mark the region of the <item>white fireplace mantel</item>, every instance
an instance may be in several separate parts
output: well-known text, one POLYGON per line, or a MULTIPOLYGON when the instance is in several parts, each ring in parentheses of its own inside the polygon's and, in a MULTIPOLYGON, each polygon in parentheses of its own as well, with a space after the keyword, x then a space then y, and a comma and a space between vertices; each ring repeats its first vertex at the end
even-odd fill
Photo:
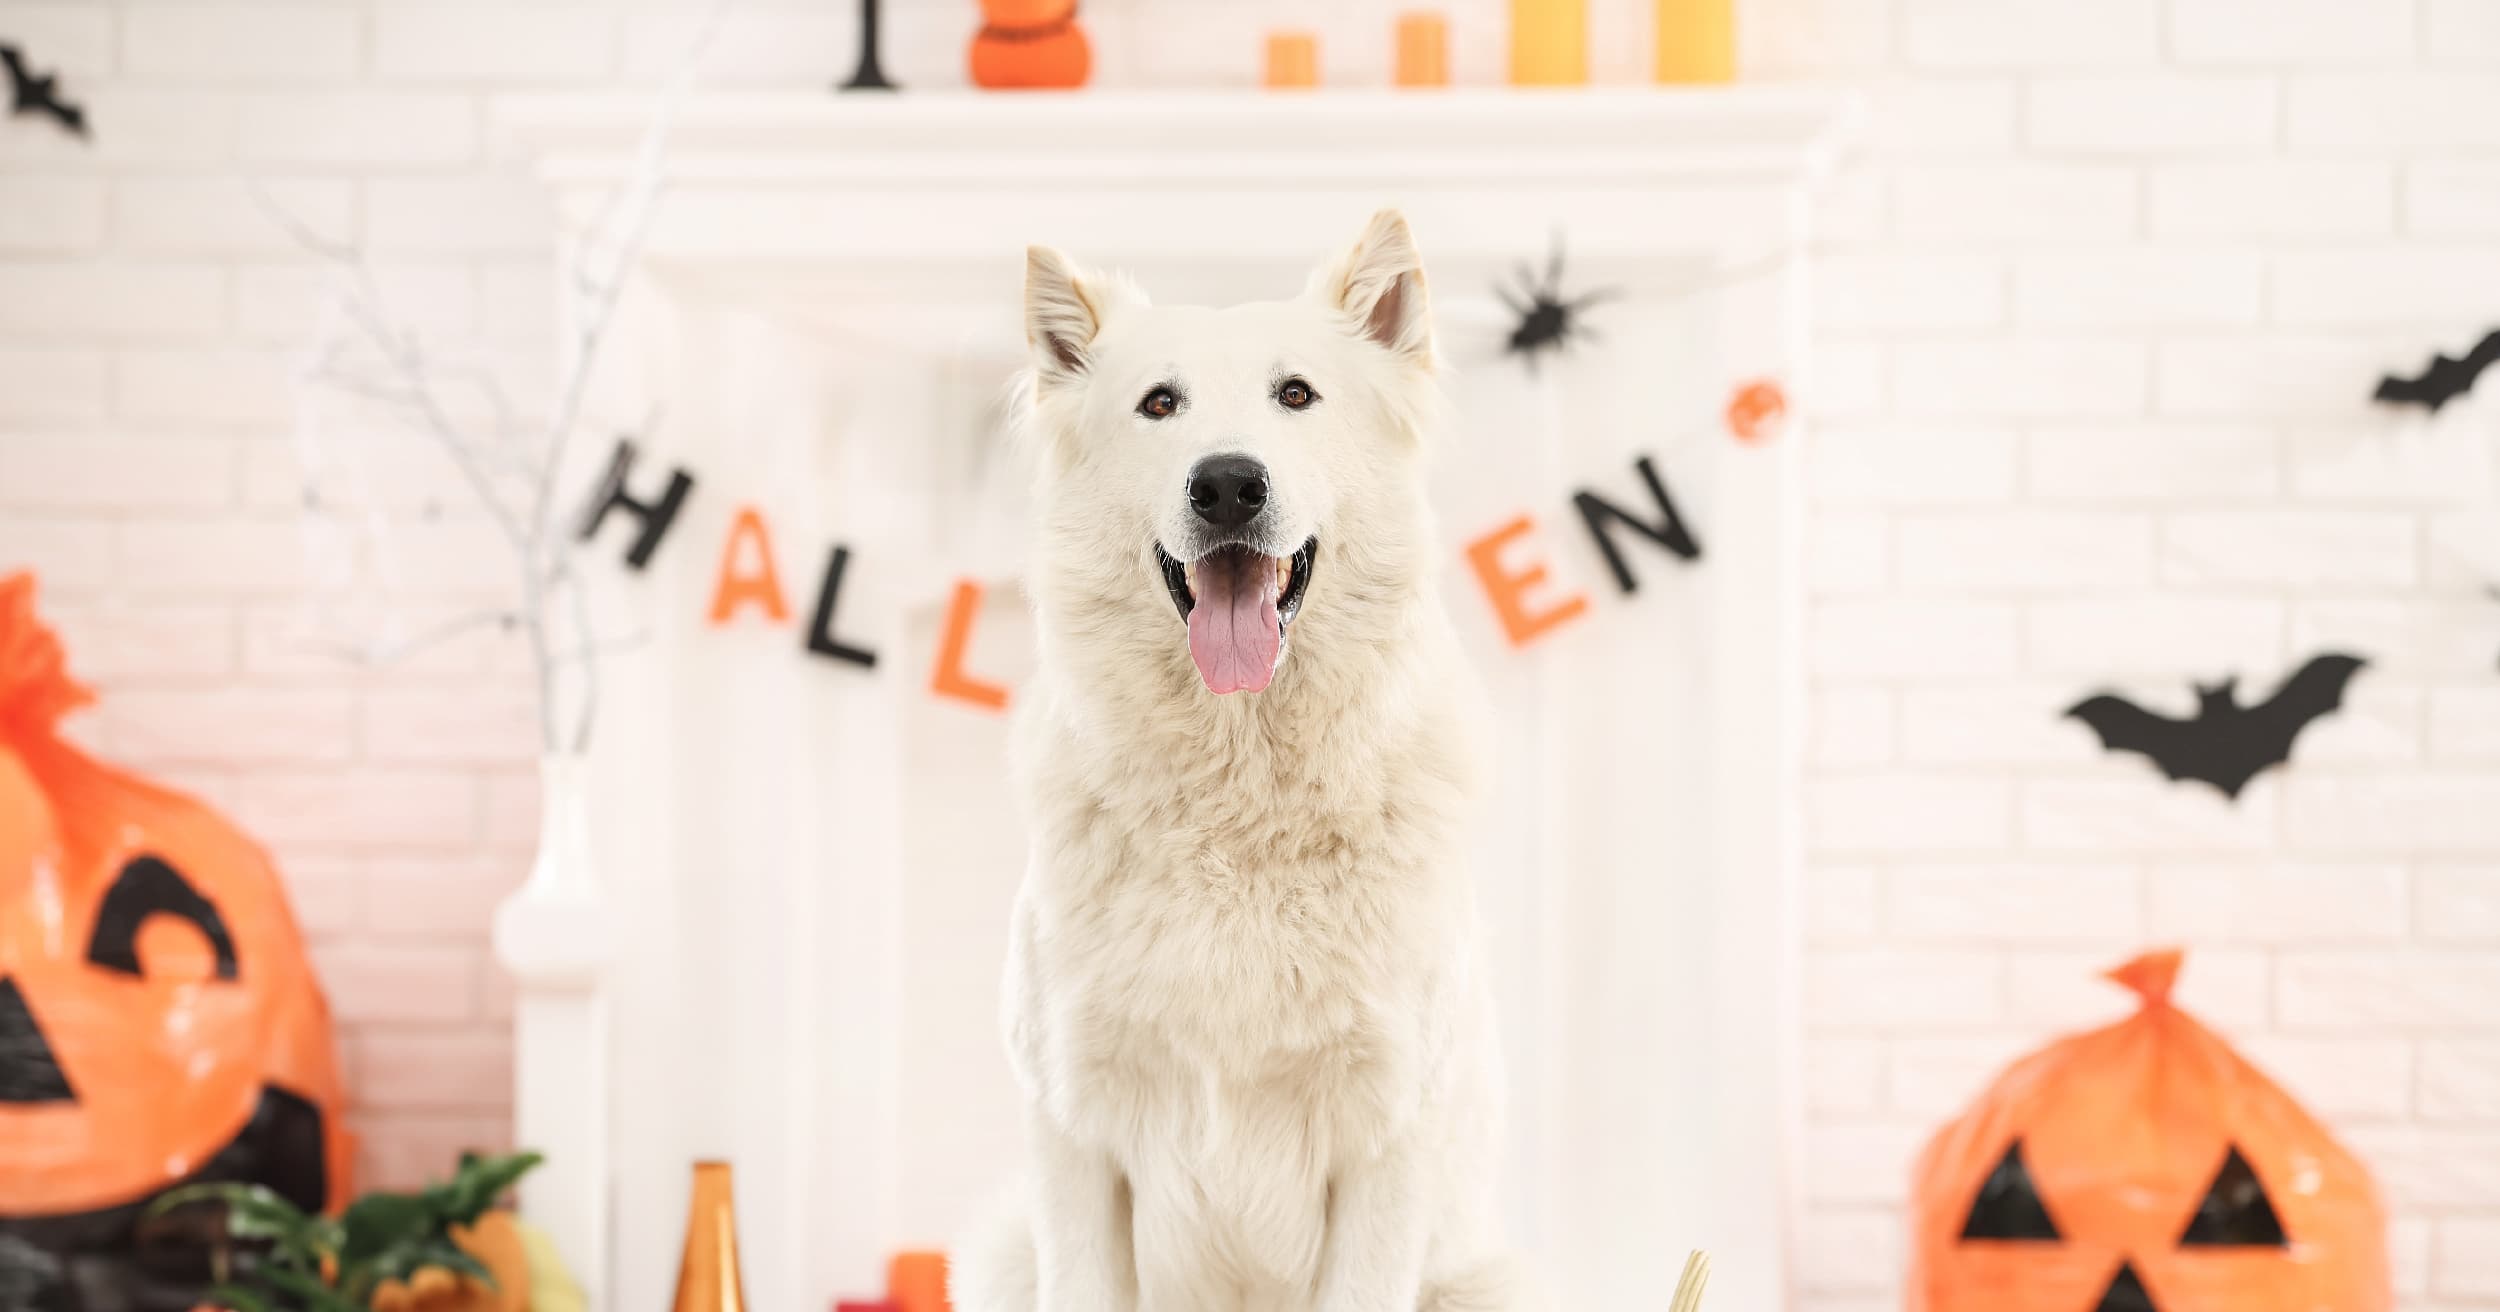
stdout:
MULTIPOLYGON (((1656 451, 1708 537, 1708 567, 1667 574, 1632 606, 1576 558, 1600 617, 1544 651, 1508 653, 1459 582, 1447 586, 1502 711, 1504 832, 1487 840, 1479 876, 1512 1067, 1516 1217, 1579 1306, 1606 1306, 1704 1241, 1719 1262, 1712 1303, 1767 1310, 1782 1303, 1798 1105, 1795 964, 1799 440, 1752 447, 1694 437, 1716 404, 1694 380, 1769 373, 1810 388, 1803 324, 1808 189, 1853 138, 1854 106, 1821 91, 1744 89, 1022 95, 691 95, 670 120, 663 193, 594 390, 593 415, 664 414, 636 483, 648 491, 668 463, 696 470, 699 502, 646 573, 615 569, 616 537, 592 546, 601 606, 652 630, 652 641, 611 661, 589 781, 597 882, 573 943, 557 917, 506 943, 522 1015, 516 1138, 551 1155, 524 1201, 582 1271, 596 1308, 655 1308, 666 1298, 692 1157, 732 1157, 755 1305, 799 1309, 874 1290, 889 1250, 944 1242, 933 1229, 1000 1139, 989 1073, 954 1087, 955 1069, 996 1059, 986 998, 1015 869, 989 871, 1014 823, 986 810, 931 839, 924 775, 987 807, 998 755, 994 722, 927 701, 927 636, 946 577, 1014 578, 1017 552, 985 546, 963 504, 998 497, 985 410, 1020 351, 1014 309, 1024 247, 1048 242, 1184 300, 1281 292, 1383 205, 1405 209, 1427 255, 1444 343, 1494 342, 1489 358, 1455 362, 1511 432, 1503 488, 1440 498, 1452 534, 1480 531, 1516 488, 1625 477, 1624 450, 1656 451), (696 612, 719 562, 723 506, 742 494, 766 501, 801 624, 826 542, 855 547, 843 624, 882 653, 873 675, 802 656, 788 634, 709 630, 696 612), (1562 235, 1581 283, 1632 287, 1606 334, 1634 367, 1583 366, 1575 396, 1511 385, 1490 288, 1562 235), (1692 822, 1665 872, 1631 843, 1589 837, 1627 813, 1650 827, 1692 822), (1676 731, 1612 745, 1610 725, 1664 717, 1676 731), (922 1161, 958 1133, 984 1160, 922 1161), (1662 803, 1639 788, 1676 779, 1699 801, 1662 803), (1663 650, 1690 678, 1655 677, 1663 650)), ((597 96, 508 99, 496 119, 533 155, 570 244, 636 167, 656 102, 597 96)), ((993 668, 1014 660, 1015 600, 997 588, 982 640, 993 668)), ((1559 564, 1577 550, 1568 501, 1534 504, 1559 564)))
MULTIPOLYGON (((1856 107, 1825 92, 1780 87, 1712 90, 1626 89, 1269 94, 1101 92, 1072 95, 708 95, 685 102, 668 133, 672 198, 647 242, 654 258, 827 259, 862 265, 1021 251, 1026 244, 1076 232, 1129 254, 1250 259, 1306 253, 1319 233, 1334 242, 1349 213, 1393 200, 1408 207, 1437 255, 1510 260, 1518 247, 1517 215, 1578 194, 1673 191, 1684 197, 1684 213, 1591 212, 1572 228, 1574 250, 1594 257, 1654 251, 1680 227, 1713 228, 1730 217, 1714 208, 1819 176, 1853 137, 1856 107), (1231 216, 1220 253, 1203 241, 1210 211, 1231 216), (1435 201, 1463 197, 1467 203, 1443 213, 1435 201)), ((544 179, 588 210, 633 168, 653 107, 644 100, 534 97, 507 102, 500 117, 537 150, 544 179)))

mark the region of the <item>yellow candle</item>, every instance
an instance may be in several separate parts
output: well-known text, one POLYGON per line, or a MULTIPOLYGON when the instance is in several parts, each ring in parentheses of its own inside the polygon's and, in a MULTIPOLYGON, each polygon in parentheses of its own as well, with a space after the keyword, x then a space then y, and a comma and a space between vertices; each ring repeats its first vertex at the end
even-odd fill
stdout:
POLYGON ((1439 13, 1411 12, 1400 16, 1397 23, 1395 85, 1417 87, 1446 86, 1449 81, 1447 58, 1447 25, 1439 13))
POLYGON ((1586 0, 1511 0, 1511 82, 1518 85, 1576 85, 1586 83, 1586 0))
POLYGON ((1735 0, 1656 0, 1656 81, 1663 83, 1727 83, 1736 79, 1735 0))
POLYGON ((1309 88, 1318 85, 1317 37, 1307 32, 1276 32, 1267 37, 1264 84, 1270 88, 1309 88))

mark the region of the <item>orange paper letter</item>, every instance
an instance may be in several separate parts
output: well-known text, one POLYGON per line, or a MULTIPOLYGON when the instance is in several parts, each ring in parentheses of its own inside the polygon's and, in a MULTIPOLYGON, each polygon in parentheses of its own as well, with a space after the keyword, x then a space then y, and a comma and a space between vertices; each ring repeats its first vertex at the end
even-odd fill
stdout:
POLYGON ((963 658, 984 591, 979 583, 966 578, 956 583, 940 640, 938 656, 931 680, 931 690, 939 695, 956 698, 991 710, 1004 710, 1009 703, 1008 689, 973 677, 963 670, 963 658))
POLYGON ((1548 570, 1541 562, 1516 571, 1506 570, 1499 557, 1506 546, 1535 530, 1532 518, 1525 514, 1468 544, 1466 555, 1497 614, 1512 645, 1524 647, 1547 632, 1585 614, 1589 604, 1585 594, 1575 594, 1540 611, 1530 611, 1526 594, 1548 579, 1548 570))
POLYGON ((709 610, 709 621, 716 626, 725 626, 740 607, 750 604, 761 605, 770 621, 777 623, 788 621, 789 611, 779 580, 768 529, 758 510, 750 504, 739 508, 725 542, 714 595, 709 610), (740 571, 741 543, 750 543, 757 563, 752 572, 740 571))

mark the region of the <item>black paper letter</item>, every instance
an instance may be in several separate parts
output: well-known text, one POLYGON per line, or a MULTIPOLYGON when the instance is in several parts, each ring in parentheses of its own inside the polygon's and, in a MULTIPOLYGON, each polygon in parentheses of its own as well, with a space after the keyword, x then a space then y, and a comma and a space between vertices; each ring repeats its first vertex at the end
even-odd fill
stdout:
POLYGON ((591 541, 611 509, 620 508, 641 526, 626 554, 626 564, 638 571, 646 567, 695 483, 683 469, 672 469, 665 490, 653 501, 637 499, 626 490, 626 480, 637 454, 631 439, 619 439, 609 467, 584 516, 579 536, 582 541, 591 541))
POLYGON ((1663 521, 1654 526, 1587 490, 1574 493, 1574 503, 1611 570, 1623 594, 1636 593, 1638 583, 1609 533, 1609 519, 1628 526, 1687 561, 1698 559, 1702 548, 1687 531, 1650 458, 1643 455, 1634 465, 1658 506, 1663 521))
POLYGON ((832 631, 840 587, 849 556, 848 547, 837 545, 832 550, 821 586, 808 637, 807 647, 810 652, 853 663, 866 668, 873 668, 877 661, 873 651, 849 645, 835 638, 832 631))

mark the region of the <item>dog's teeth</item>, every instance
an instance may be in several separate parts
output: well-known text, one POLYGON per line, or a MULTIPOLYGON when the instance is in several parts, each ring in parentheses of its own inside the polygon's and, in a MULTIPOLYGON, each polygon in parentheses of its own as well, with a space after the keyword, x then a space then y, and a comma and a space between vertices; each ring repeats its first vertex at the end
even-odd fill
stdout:
POLYGON ((1279 558, 1276 565, 1277 580, 1280 592, 1289 586, 1292 572, 1290 558, 1279 558))

